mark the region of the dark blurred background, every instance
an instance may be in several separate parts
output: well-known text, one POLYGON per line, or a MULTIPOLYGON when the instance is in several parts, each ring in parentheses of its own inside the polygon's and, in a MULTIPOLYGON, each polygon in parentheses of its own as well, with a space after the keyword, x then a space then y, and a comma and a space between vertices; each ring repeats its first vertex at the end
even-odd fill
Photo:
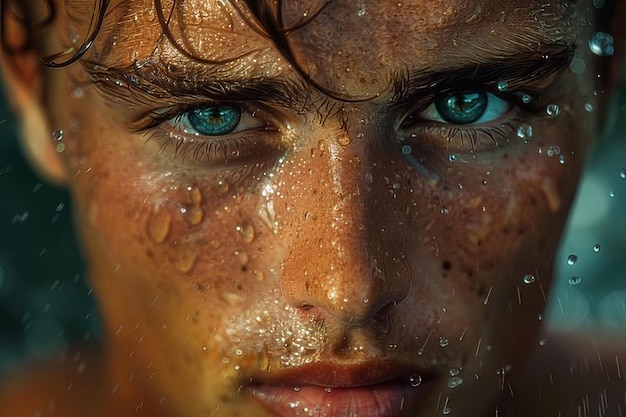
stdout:
MULTIPOLYGON (((97 315, 85 277, 83 265, 70 223, 71 215, 67 192, 44 184, 29 168, 22 156, 16 138, 17 127, 5 103, 0 101, 0 374, 23 360, 45 360, 53 352, 71 343, 93 340, 99 338, 99 325, 97 315)), ((557 262, 558 274, 545 319, 551 327, 575 330, 581 326, 598 325, 617 330, 626 330, 626 89, 622 88, 616 95, 609 119, 609 127, 603 138, 596 143, 557 262)))

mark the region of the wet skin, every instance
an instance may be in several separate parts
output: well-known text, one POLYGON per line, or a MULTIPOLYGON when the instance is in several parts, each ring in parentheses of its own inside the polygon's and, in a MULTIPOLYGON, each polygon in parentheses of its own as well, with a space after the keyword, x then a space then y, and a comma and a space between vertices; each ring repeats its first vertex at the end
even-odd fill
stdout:
MULTIPOLYGON (((118 26, 108 25, 82 63, 45 74, 53 90, 49 100, 53 128, 63 129, 64 158, 72 173, 68 184, 75 204, 76 220, 106 328, 106 372, 102 402, 105 415, 132 413, 139 404, 151 414, 190 416, 285 415, 364 416, 492 415, 495 402, 532 343, 536 345, 555 250, 576 185, 586 144, 593 136, 593 115, 583 105, 594 98, 590 77, 569 70, 571 57, 593 62, 585 48, 574 49, 586 36, 576 24, 585 11, 537 2, 437 1, 347 1, 332 3, 304 27, 287 33, 296 60, 316 85, 308 84, 267 39, 251 29, 231 7, 198 0, 185 3, 183 34, 195 37, 184 47, 205 59, 226 61, 215 66, 190 61, 160 37, 161 29, 150 2, 141 0, 114 9, 118 26), (461 125, 433 119, 433 100, 446 90, 462 91, 488 91, 490 106, 504 99, 503 110, 489 120, 461 125), (221 102, 245 110, 235 132, 220 136, 196 135, 181 113, 221 102), (549 104, 558 104, 558 116, 545 113, 549 104), (113 70, 87 63, 96 59, 113 70), (507 81, 508 87, 499 92, 498 81, 507 81)), ((310 3, 284 7, 284 25, 295 27, 320 6, 310 3)), ((64 45, 68 24, 62 22, 52 45, 64 45)), ((181 34, 180 23, 173 19, 173 36, 181 34)))

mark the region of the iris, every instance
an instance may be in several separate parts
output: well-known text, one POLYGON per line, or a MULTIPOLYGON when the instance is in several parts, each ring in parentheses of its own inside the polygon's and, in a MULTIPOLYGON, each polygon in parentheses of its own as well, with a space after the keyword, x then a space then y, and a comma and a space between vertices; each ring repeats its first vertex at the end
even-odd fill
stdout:
POLYGON ((480 119, 484 115, 488 102, 488 97, 486 92, 481 90, 472 90, 470 91, 451 91, 439 94, 435 97, 434 104, 442 119, 446 122, 459 125, 473 123, 480 119))
POLYGON ((242 111, 238 106, 228 105, 214 105, 190 110, 187 115, 190 126, 202 135, 215 136, 225 135, 234 131, 237 127, 240 121, 242 115, 242 111))

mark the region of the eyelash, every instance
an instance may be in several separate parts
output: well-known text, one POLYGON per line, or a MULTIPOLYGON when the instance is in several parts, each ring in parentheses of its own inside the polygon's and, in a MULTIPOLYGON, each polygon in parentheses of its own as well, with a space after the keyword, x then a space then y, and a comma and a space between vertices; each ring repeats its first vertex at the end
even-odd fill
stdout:
MULTIPOLYGON (((150 132, 148 139, 161 141, 160 153, 173 148, 174 156, 185 159, 191 156, 194 162, 202 162, 212 166, 220 166, 259 161, 268 156, 276 156, 284 151, 284 146, 279 138, 280 130, 267 120, 277 119, 271 116, 269 111, 263 111, 258 104, 251 110, 240 104, 221 103, 203 103, 165 108, 150 112, 136 130, 140 132, 150 132), (204 135, 190 131, 188 124, 190 112, 212 106, 235 106, 241 109, 241 119, 233 131, 220 135, 204 135), (256 127, 245 129, 239 127, 240 122, 251 118, 258 122, 256 127), (187 128, 181 128, 186 122, 187 128)), ((524 123, 540 108, 540 96, 534 92, 518 92, 496 93, 484 86, 473 88, 480 89, 508 103, 509 107, 504 115, 497 120, 475 125, 471 124, 457 125, 420 117, 428 107, 432 107, 437 94, 426 97, 402 116, 398 128, 402 135, 400 147, 409 143, 413 149, 426 148, 430 150, 444 149, 449 152, 464 153, 469 152, 473 153, 497 148, 510 138, 516 136, 516 130, 524 123), (530 103, 522 102, 522 96, 533 97, 530 103), (485 143, 491 144, 490 149, 485 143)), ((452 89, 448 91, 462 91, 452 89)))

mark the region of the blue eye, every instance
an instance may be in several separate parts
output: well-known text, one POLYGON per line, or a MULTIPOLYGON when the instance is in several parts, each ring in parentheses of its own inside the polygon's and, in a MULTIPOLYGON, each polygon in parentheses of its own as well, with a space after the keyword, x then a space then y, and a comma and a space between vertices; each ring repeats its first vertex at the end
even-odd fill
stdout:
POLYGON ((508 112, 511 106, 508 102, 496 96, 481 89, 476 89, 472 90, 450 91, 436 95, 431 105, 418 116, 422 119, 431 120, 449 124, 460 125, 487 123, 498 119, 508 112))
POLYGON ((188 125, 193 130, 188 133, 199 134, 209 136, 219 136, 228 134, 233 132, 238 126, 242 116, 242 111, 240 107, 232 105, 213 105, 190 110, 182 116, 187 119, 188 125))

